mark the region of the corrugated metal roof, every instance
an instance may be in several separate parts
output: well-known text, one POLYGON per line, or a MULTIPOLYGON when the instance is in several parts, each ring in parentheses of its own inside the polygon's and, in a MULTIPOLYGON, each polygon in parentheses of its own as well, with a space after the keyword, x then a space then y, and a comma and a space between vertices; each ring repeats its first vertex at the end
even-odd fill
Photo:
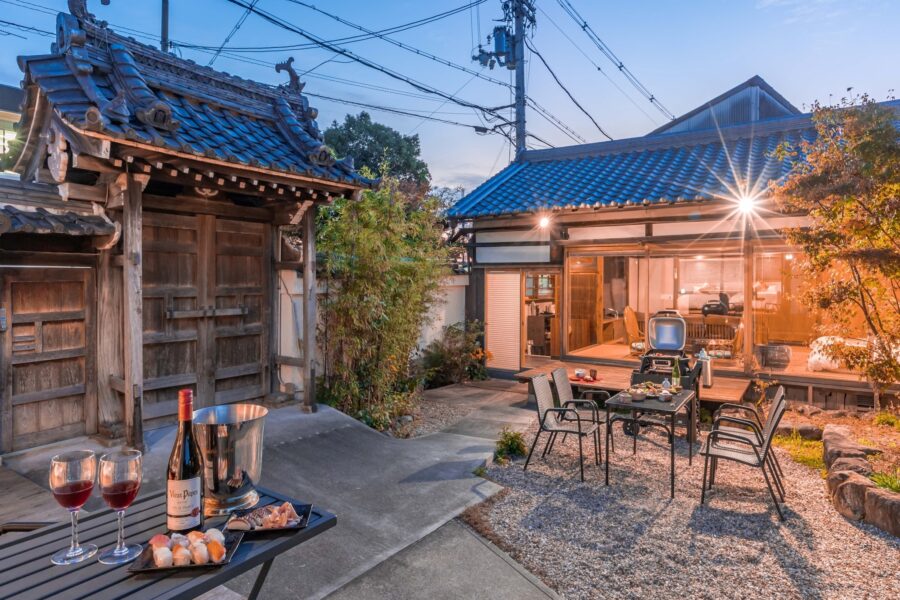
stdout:
MULTIPOLYGON (((59 36, 52 54, 19 58, 27 87, 36 85, 52 107, 69 125, 82 130, 96 131, 124 143, 135 142, 242 165, 304 175, 353 186, 365 186, 374 183, 355 172, 351 161, 337 161, 327 153, 315 120, 318 112, 310 106, 299 85, 274 87, 236 77, 177 57, 115 33, 89 15, 59 14, 59 36)), ((29 110, 34 111, 36 98, 29 97, 29 110)))

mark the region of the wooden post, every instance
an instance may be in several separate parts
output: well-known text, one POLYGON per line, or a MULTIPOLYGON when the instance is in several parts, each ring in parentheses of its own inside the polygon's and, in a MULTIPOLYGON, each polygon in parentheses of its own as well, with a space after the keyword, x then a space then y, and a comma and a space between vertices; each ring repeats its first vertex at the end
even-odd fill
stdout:
POLYGON ((148 180, 149 176, 128 173, 127 188, 124 199, 123 222, 123 299, 124 313, 123 317, 125 400, 126 442, 128 446, 143 450, 142 404, 143 394, 142 250, 142 191, 148 180))
POLYGON ((315 369, 317 318, 316 252, 315 247, 317 205, 313 204, 307 210, 303 218, 303 338, 303 356, 304 398, 302 410, 311 413, 317 411, 315 383, 316 374, 315 369))
POLYGON ((99 255, 98 281, 97 372, 98 405, 99 419, 98 429, 101 433, 110 437, 118 437, 123 433, 121 428, 124 421, 123 405, 118 392, 111 386, 111 377, 122 377, 123 340, 122 323, 122 293, 123 289, 121 269, 113 265, 112 250, 102 250, 99 255))
POLYGON ((746 375, 751 375, 754 370, 754 363, 753 356, 755 340, 753 307, 754 261, 754 246, 750 238, 751 232, 748 224, 744 233, 744 290, 743 296, 744 300, 742 322, 744 330, 743 341, 743 351, 744 355, 743 368, 746 375))

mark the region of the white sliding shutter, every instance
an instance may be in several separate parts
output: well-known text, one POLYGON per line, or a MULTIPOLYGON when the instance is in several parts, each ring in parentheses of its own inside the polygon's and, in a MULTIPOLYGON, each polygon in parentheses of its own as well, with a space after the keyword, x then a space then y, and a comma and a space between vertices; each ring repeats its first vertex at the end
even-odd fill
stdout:
POLYGON ((486 275, 486 296, 485 339, 486 347, 492 356, 487 362, 488 367, 497 369, 516 370, 520 369, 521 321, 520 313, 521 297, 521 275, 517 273, 488 273, 486 275))

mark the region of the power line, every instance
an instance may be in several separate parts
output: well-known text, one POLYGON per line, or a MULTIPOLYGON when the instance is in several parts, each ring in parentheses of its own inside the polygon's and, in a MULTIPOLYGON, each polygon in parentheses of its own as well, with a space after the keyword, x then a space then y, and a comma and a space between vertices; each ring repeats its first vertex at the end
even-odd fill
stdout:
POLYGON ((235 33, 239 30, 251 13, 252 7, 257 4, 258 0, 253 0, 250 7, 241 15, 237 21, 209 61, 207 66, 212 66, 226 45, 231 39, 235 33))
POLYGON ((341 47, 330 43, 272 14, 257 7, 252 7, 243 0, 226 0, 231 3, 246 8, 250 7, 252 11, 265 20, 279 27, 297 34, 333 52, 338 53, 361 64, 407 84, 423 92, 436 95, 444 98, 455 104, 480 111, 486 116, 503 121, 506 121, 497 111, 499 107, 489 108, 454 96, 424 83, 415 80, 398 72, 383 66, 341 47))
POLYGON ((577 51, 584 56, 607 81, 626 99, 655 125, 659 125, 659 122, 653 117, 640 105, 635 101, 633 97, 629 94, 614 80, 609 75, 579 44, 575 42, 561 26, 545 11, 538 6, 538 10, 577 51))
POLYGON ((583 17, 578 13, 569 0, 557 0, 558 3, 569 16, 574 20, 606 58, 610 60, 623 75, 636 89, 644 97, 669 119, 674 119, 675 115, 659 102, 655 95, 650 92, 623 63, 600 37, 594 31, 583 17))
POLYGON ((566 94, 570 99, 591 121, 600 132, 603 135, 610 140, 613 139, 600 125, 595 119, 575 98, 565 85, 561 81, 541 54, 537 51, 532 42, 525 38, 525 43, 534 55, 538 57, 551 75, 557 84, 566 94))
MULTIPOLYGON (((49 31, 25 25, 5 20, 0 20, 0 25, 14 28, 21 31, 36 33, 44 36, 55 37, 54 33, 49 31)), ((17 34, 11 34, 24 39, 26 38, 17 34)))

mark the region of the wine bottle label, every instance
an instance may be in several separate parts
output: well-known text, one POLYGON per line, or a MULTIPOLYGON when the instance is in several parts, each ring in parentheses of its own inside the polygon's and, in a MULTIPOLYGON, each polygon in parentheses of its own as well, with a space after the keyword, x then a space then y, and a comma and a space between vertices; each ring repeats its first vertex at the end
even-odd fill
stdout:
POLYGON ((183 480, 167 480, 167 528, 172 531, 181 531, 199 527, 201 523, 201 481, 200 477, 183 480))

